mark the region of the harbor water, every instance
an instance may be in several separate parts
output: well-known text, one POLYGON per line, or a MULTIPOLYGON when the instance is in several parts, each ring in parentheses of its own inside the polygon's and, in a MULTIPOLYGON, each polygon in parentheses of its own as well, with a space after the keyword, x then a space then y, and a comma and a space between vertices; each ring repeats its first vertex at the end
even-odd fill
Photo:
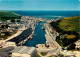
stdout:
POLYGON ((45 34, 45 30, 42 30, 42 26, 44 25, 41 25, 45 22, 39 22, 41 23, 37 23, 39 24, 37 25, 34 33, 37 35, 33 37, 32 40, 27 41, 25 44, 27 46, 32 46, 36 47, 37 44, 44 44, 46 41, 45 34))

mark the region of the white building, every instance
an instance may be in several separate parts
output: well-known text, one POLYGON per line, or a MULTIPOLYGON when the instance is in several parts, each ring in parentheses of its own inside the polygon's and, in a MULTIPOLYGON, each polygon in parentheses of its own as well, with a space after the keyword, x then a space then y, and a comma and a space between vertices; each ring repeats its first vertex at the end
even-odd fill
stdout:
POLYGON ((80 50, 80 40, 79 40, 75 42, 76 46, 76 48, 79 48, 80 50))
POLYGON ((11 20, 7 20, 8 23, 11 23, 11 20))
POLYGON ((35 47, 28 47, 24 46, 20 46, 12 52, 12 57, 34 57, 35 53, 36 55, 36 51, 35 47))
POLYGON ((5 45, 8 46, 16 46, 16 43, 14 42, 5 42, 5 45))

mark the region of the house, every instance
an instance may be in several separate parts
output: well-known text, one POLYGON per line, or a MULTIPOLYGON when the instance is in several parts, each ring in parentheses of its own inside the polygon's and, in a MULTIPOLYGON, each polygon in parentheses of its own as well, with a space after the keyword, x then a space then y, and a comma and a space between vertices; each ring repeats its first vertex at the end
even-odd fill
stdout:
POLYGON ((75 42, 76 46, 76 49, 80 49, 80 40, 79 40, 75 42))
POLYGON ((7 20, 8 23, 11 23, 11 20, 7 20))

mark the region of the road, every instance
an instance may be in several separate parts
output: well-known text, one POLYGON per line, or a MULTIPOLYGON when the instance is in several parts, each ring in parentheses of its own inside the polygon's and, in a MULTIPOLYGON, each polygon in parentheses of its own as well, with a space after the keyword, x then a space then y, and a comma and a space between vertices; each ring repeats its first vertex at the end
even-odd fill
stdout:
POLYGON ((53 37, 55 37, 56 37, 56 36, 55 32, 54 35, 55 36, 51 35, 50 31, 50 27, 49 24, 45 24, 45 29, 46 29, 48 33, 46 33, 50 36, 49 39, 51 39, 52 43, 56 46, 55 48, 57 49, 50 51, 53 52, 51 53, 56 52, 58 55, 59 53, 61 49, 61 48, 58 43, 57 43, 53 37))

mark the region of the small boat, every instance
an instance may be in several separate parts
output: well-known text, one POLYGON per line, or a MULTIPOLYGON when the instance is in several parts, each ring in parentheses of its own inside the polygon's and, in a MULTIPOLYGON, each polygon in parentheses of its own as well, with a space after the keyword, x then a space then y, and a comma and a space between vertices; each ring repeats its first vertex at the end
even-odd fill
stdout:
POLYGON ((29 40, 32 40, 32 37, 30 37, 29 40))
POLYGON ((36 36, 36 34, 33 34, 33 36, 36 36))
POLYGON ((46 28, 42 27, 43 30, 46 28))

